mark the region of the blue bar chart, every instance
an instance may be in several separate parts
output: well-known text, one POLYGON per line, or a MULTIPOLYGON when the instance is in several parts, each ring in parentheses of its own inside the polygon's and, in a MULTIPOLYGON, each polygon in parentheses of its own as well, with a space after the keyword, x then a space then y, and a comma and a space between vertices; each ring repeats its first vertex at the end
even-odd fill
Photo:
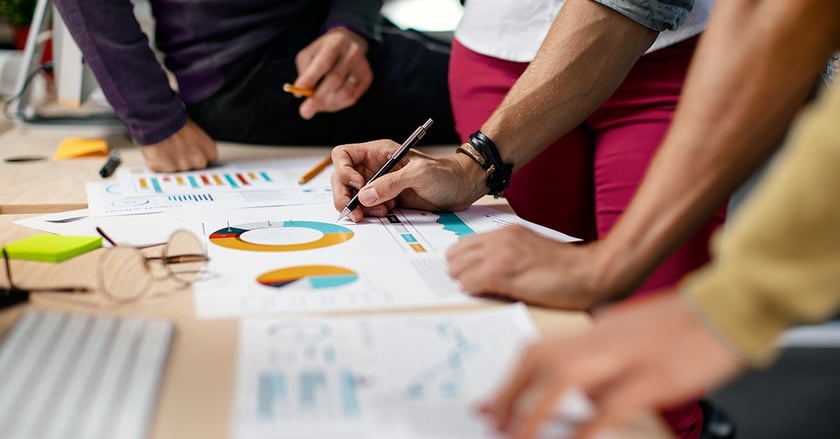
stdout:
POLYGON ((487 437, 487 428, 475 414, 473 405, 488 393, 524 341, 534 336, 535 330, 523 306, 513 305, 504 309, 446 315, 420 315, 269 320, 242 320, 243 349, 240 354, 235 426, 231 437, 246 438, 338 438, 360 437, 376 439, 441 437, 454 439, 487 437))

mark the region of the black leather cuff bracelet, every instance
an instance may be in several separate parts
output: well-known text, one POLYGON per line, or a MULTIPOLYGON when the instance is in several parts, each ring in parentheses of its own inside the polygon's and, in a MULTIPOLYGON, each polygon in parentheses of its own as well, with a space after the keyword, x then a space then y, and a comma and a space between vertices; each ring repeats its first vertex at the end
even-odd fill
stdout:
POLYGON ((513 163, 504 163, 496 146, 492 140, 480 131, 477 131, 470 136, 469 141, 457 149, 457 152, 463 153, 469 156, 479 164, 487 173, 487 185, 489 189, 488 194, 492 195, 499 198, 510 183, 513 167, 513 163))

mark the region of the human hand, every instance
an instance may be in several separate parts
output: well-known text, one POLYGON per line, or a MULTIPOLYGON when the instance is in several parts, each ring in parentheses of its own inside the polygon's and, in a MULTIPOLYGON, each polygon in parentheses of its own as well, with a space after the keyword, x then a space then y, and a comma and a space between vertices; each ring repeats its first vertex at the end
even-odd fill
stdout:
POLYGON ((217 145, 199 126, 189 119, 184 127, 168 138, 158 143, 141 147, 142 153, 149 168, 157 172, 164 172, 185 171, 206 168, 208 164, 217 160, 218 156, 217 145))
POLYGON ((303 119, 311 119, 317 112, 335 112, 354 105, 368 89, 373 79, 373 75, 366 57, 368 42, 362 37, 343 27, 331 29, 297 54, 296 64, 299 75, 294 84, 297 88, 314 89, 314 94, 301 104, 299 112, 303 119))
POLYGON ((540 235, 522 226, 514 225, 495 231, 463 237, 446 252, 450 276, 458 282, 462 290, 472 295, 493 294, 529 303, 557 308, 586 310, 612 297, 611 276, 604 275, 607 269, 600 259, 598 242, 584 245, 559 242, 540 235))
POLYGON ((389 172, 363 188, 368 179, 383 165, 399 145, 387 139, 359 144, 341 145, 332 149, 332 160, 335 171, 332 176, 334 206, 341 211, 359 189, 360 207, 351 212, 349 218, 355 222, 361 221, 365 215, 383 216, 397 204, 404 207, 428 210, 463 210, 488 191, 485 183, 486 173, 468 157, 462 154, 453 154, 442 157, 433 157, 413 149, 389 172))
POLYGON ((596 320, 594 327, 583 335, 569 338, 554 338, 539 342, 525 351, 517 367, 497 393, 478 408, 499 428, 517 439, 531 439, 537 436, 544 423, 553 415, 558 400, 568 392, 581 391, 595 404, 594 416, 578 425, 576 438, 588 438, 643 411, 664 409, 697 397, 709 389, 729 380, 743 369, 743 363, 708 331, 681 296, 673 291, 608 311, 596 320))

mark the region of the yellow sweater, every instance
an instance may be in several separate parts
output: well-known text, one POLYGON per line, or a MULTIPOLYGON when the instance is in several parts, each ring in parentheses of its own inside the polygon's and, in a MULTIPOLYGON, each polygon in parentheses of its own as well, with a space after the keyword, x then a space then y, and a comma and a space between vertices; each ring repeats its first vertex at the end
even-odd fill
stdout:
POLYGON ((688 278, 684 284, 684 296, 695 308, 709 328, 750 364, 763 365, 772 359, 775 338, 785 329, 795 324, 826 319, 840 304, 840 86, 823 93, 818 103, 806 112, 790 136, 787 147, 741 211, 716 239, 714 262, 688 278))

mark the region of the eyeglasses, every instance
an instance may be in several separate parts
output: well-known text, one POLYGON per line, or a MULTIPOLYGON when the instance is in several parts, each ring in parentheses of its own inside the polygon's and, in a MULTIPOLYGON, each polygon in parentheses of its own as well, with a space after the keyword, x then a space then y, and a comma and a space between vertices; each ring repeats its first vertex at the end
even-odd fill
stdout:
POLYGON ((92 293, 97 291, 111 301, 118 303, 127 303, 137 301, 148 294, 153 281, 171 279, 181 288, 188 287, 202 277, 206 270, 209 259, 201 242, 193 233, 185 230, 176 231, 166 242, 143 246, 122 246, 117 244, 97 226, 97 232, 113 246, 105 250, 100 257, 97 268, 98 288, 66 286, 61 287, 24 288, 14 284, 8 256, 4 248, 2 251, 9 288, 0 289, 0 294, 17 297, 28 297, 29 293, 43 292, 66 293, 92 293), (156 277, 150 263, 161 263, 167 275, 161 277, 156 277), (160 256, 148 256, 141 250, 163 245, 160 256))

